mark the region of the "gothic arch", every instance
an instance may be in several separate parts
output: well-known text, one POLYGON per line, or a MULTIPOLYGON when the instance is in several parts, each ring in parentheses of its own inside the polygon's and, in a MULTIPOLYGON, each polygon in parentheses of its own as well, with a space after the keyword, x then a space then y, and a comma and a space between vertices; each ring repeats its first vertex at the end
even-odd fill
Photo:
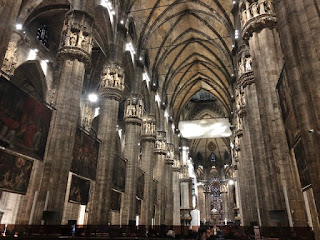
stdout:
POLYGON ((48 87, 46 79, 44 73, 38 60, 30 60, 23 63, 16 68, 13 76, 12 81, 30 94, 41 100, 47 100, 47 93, 48 87))

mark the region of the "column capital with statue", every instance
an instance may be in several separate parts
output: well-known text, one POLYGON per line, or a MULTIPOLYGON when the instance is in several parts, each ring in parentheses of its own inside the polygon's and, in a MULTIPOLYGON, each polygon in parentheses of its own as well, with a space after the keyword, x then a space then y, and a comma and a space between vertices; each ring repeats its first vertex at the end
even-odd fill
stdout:
POLYGON ((240 13, 242 30, 242 37, 247 42, 254 32, 258 32, 265 28, 272 28, 276 27, 277 20, 274 9, 272 0, 265 0, 253 1, 252 3, 247 0, 242 0, 239 4, 240 13))
POLYGON ((60 44, 58 52, 58 58, 63 59, 69 58, 72 59, 79 59, 77 60, 83 62, 88 66, 90 62, 90 58, 92 50, 93 36, 93 29, 94 21, 92 16, 86 12, 77 10, 72 10, 66 13, 64 24, 62 29, 61 36, 60 44))
POLYGON ((148 141, 153 141, 154 143, 156 136, 156 123, 155 116, 151 115, 146 115, 142 117, 141 137, 141 140, 148 141))
POLYGON ((125 103, 125 109, 124 118, 126 123, 131 123, 141 125, 142 123, 142 119, 144 111, 144 106, 142 98, 140 95, 135 95, 128 98, 125 103))
POLYGON ((119 65, 115 63, 108 63, 103 66, 103 67, 99 89, 100 96, 106 98, 113 98, 119 101, 122 97, 123 92, 125 87, 124 86, 125 75, 124 72, 123 68, 119 65))

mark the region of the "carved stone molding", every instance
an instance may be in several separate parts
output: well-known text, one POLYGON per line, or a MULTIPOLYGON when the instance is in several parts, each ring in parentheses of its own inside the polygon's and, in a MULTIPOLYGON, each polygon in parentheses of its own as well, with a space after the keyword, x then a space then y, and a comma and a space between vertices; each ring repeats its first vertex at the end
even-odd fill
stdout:
POLYGON ((239 162, 241 151, 240 153, 240 149, 238 150, 237 151, 235 147, 233 150, 233 155, 235 162, 239 162))
POLYGON ((57 55, 61 58, 67 57, 77 59, 85 63, 85 64, 89 64, 90 60, 91 50, 92 52, 93 30, 93 23, 94 25, 93 18, 87 13, 82 11, 74 10, 70 10, 66 15, 61 35, 60 47, 57 55))
POLYGON ((274 11, 272 0, 266 0, 250 3, 247 1, 242 1, 240 4, 241 17, 242 31, 242 36, 245 41, 248 41, 251 36, 252 36, 253 32, 257 32, 265 28, 272 28, 276 26, 277 20, 274 11))
POLYGON ((235 142, 234 146, 235 144, 235 149, 236 151, 240 151, 240 139, 237 135, 235 138, 235 142))
POLYGON ((11 76, 12 76, 17 66, 17 47, 18 43, 21 38, 20 34, 13 32, 13 33, 10 38, 10 39, 4 59, 3 64, 1 70, 7 74, 11 76))
POLYGON ((110 98, 114 98, 119 101, 121 99, 123 91, 124 91, 124 82, 125 76, 124 71, 122 67, 114 63, 108 63, 103 66, 103 68, 101 76, 101 80, 99 88, 99 92, 102 98, 103 97, 110 98))
POLYGON ((160 154, 166 155, 167 151, 167 144, 164 140, 160 139, 156 139, 155 143, 155 147, 154 152, 160 154))
POLYGON ((166 157, 165 162, 165 164, 173 166, 174 164, 174 160, 172 159, 167 159, 166 157))
POLYGON ((249 71, 244 73, 240 76, 238 82, 239 80, 239 86, 244 89, 245 88, 248 86, 249 86, 254 83, 255 83, 255 81, 253 71, 249 71))
POLYGON ((243 134, 242 123, 243 125, 243 119, 239 116, 237 116, 236 119, 236 126, 235 135, 239 137, 241 137, 243 134))
POLYGON ((142 117, 141 137, 142 140, 149 140, 154 141, 156 136, 156 126, 155 117, 151 115, 147 115, 142 117))
POLYGON ((166 159, 174 160, 175 158, 174 145, 170 143, 168 143, 167 146, 167 150, 166 159))

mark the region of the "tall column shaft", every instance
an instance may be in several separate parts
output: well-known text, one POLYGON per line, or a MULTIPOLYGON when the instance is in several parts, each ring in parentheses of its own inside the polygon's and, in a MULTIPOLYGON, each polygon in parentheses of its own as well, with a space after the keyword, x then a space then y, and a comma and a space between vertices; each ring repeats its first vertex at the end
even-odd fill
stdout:
POLYGON ((307 166, 310 172, 311 182, 318 213, 320 211, 320 187, 319 183, 320 161, 320 151, 319 147, 320 141, 320 84, 320 54, 314 49, 319 49, 319 34, 320 30, 319 13, 319 4, 312 0, 298 1, 274 1, 275 9, 278 21, 278 26, 282 49, 286 62, 286 68, 288 83, 292 96, 294 96, 293 104, 299 130, 305 154, 307 166), (315 130, 314 134, 309 134, 311 129, 315 130))
POLYGON ((205 181, 204 191, 205 199, 205 218, 207 223, 210 223, 211 221, 211 193, 210 186, 208 181, 205 181))
POLYGON ((166 193, 167 198, 164 200, 166 200, 165 217, 165 224, 168 225, 173 225, 173 167, 172 169, 173 162, 174 160, 169 158, 170 159, 166 158, 168 159, 165 159, 165 182, 167 194, 166 193))
POLYGON ((100 95, 100 111, 98 131, 98 137, 101 141, 99 151, 97 168, 96 181, 91 208, 89 214, 89 224, 106 224, 111 223, 110 209, 112 196, 111 194, 112 180, 114 164, 114 160, 116 137, 117 134, 116 129, 118 118, 119 101, 120 101, 124 87, 124 76, 123 71, 119 66, 112 64, 106 64, 103 68, 100 87, 99 91, 100 95))
POLYGON ((203 185, 199 185, 198 188, 198 196, 197 203, 198 209, 200 212, 200 220, 203 224, 206 220, 205 209, 205 200, 204 187, 203 185))
POLYGON ((152 221, 153 207, 153 199, 154 195, 153 190, 153 183, 154 185, 153 179, 154 157, 155 134, 155 118, 152 116, 143 116, 143 123, 141 133, 141 144, 142 154, 141 158, 142 162, 142 169, 145 173, 145 178, 144 193, 141 210, 141 225, 150 226, 152 221))
MULTIPOLYGON (((241 129, 237 129, 235 140, 235 147, 234 151, 238 151, 238 155, 234 162, 237 166, 238 184, 240 188, 239 193, 242 208, 241 210, 242 226, 250 226, 254 223, 257 224, 259 223, 257 187, 256 174, 254 166, 254 158, 253 152, 254 144, 250 136, 251 130, 249 127, 251 124, 250 116, 247 115, 247 108, 251 112, 252 108, 258 108, 258 106, 254 106, 251 98, 247 99, 247 93, 252 97, 256 97, 251 95, 249 91, 250 84, 254 84, 254 80, 252 70, 252 61, 246 48, 242 47, 239 52, 238 56, 239 60, 239 70, 238 81, 236 89, 236 108, 237 118, 241 118, 241 129)), ((262 134, 257 132, 252 132, 253 135, 262 134)))
MULTIPOLYGON (((279 210, 283 211, 283 215, 278 217, 278 221, 283 225, 287 225, 293 211, 296 226, 303 226, 306 222, 306 217, 298 213, 301 206, 302 196, 301 192, 296 191, 296 188, 291 188, 288 192, 288 197, 290 200, 290 209, 286 209, 285 202, 285 198, 283 188, 287 186, 294 186, 295 182, 294 176, 290 162, 290 158, 283 124, 276 91, 276 85, 283 65, 283 61, 281 56, 280 41, 275 26, 276 19, 273 10, 272 2, 264 1, 267 3, 255 3, 251 5, 247 4, 246 9, 247 13, 252 13, 247 22, 244 23, 243 30, 243 36, 245 40, 248 40, 253 64, 253 70, 256 84, 259 108, 261 112, 261 123, 266 152, 266 162, 271 179, 275 180, 272 185, 272 202, 268 203, 269 207, 268 215, 274 211, 279 210), (258 9, 257 4, 260 4, 258 9)), ((271 226, 277 224, 271 220, 271 214, 266 224, 271 226)))
POLYGON ((65 199, 69 172, 71 165, 73 148, 79 115, 80 98, 82 93, 82 89, 85 66, 89 61, 91 52, 92 32, 93 21, 91 16, 84 12, 78 11, 69 11, 66 15, 59 52, 58 55, 61 60, 60 80, 57 95, 56 108, 51 123, 45 158, 45 164, 35 216, 35 223, 40 223, 42 216, 43 210, 52 212, 53 213, 48 221, 49 224, 60 224, 61 222, 65 199), (78 22, 77 29, 75 29, 74 22, 78 22), (46 202, 46 210, 44 208, 46 202))
POLYGON ((180 226, 181 222, 180 217, 180 181, 179 177, 181 169, 180 169, 179 152, 177 153, 179 154, 175 154, 176 158, 174 163, 173 172, 173 225, 176 226, 180 226))
POLYGON ((121 223, 124 225, 128 225, 130 220, 131 221, 135 222, 136 218, 136 171, 139 152, 138 144, 140 139, 141 125, 141 119, 143 112, 143 105, 142 101, 139 96, 135 96, 126 100, 125 119, 125 131, 126 137, 125 144, 124 157, 128 160, 127 164, 126 177, 126 182, 123 206, 121 223))
POLYGON ((155 145, 155 157, 154 174, 154 178, 158 181, 157 188, 158 186, 157 195, 157 201, 155 217, 155 224, 158 225, 164 224, 165 217, 164 214, 164 206, 165 208, 164 200, 165 192, 164 194, 165 182, 165 158, 167 150, 166 144, 165 139, 166 141, 166 132, 162 131, 157 131, 157 139, 155 145))

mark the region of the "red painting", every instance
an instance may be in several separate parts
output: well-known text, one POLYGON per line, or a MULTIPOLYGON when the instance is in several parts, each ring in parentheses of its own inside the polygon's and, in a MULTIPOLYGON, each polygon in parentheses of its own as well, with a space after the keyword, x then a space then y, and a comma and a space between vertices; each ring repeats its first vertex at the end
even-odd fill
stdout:
POLYGON ((15 152, 23 154, 37 159, 42 160, 44 155, 50 124, 52 113, 52 111, 46 106, 33 97, 24 92, 6 79, 2 77, 0 79, 0 145, 9 149, 15 152))
POLYGON ((73 158, 72 162, 71 171, 81 176, 94 180, 96 177, 96 171, 98 156, 99 146, 99 142, 94 138, 90 136, 80 129, 78 127, 76 134, 74 146, 73 151, 73 158))

